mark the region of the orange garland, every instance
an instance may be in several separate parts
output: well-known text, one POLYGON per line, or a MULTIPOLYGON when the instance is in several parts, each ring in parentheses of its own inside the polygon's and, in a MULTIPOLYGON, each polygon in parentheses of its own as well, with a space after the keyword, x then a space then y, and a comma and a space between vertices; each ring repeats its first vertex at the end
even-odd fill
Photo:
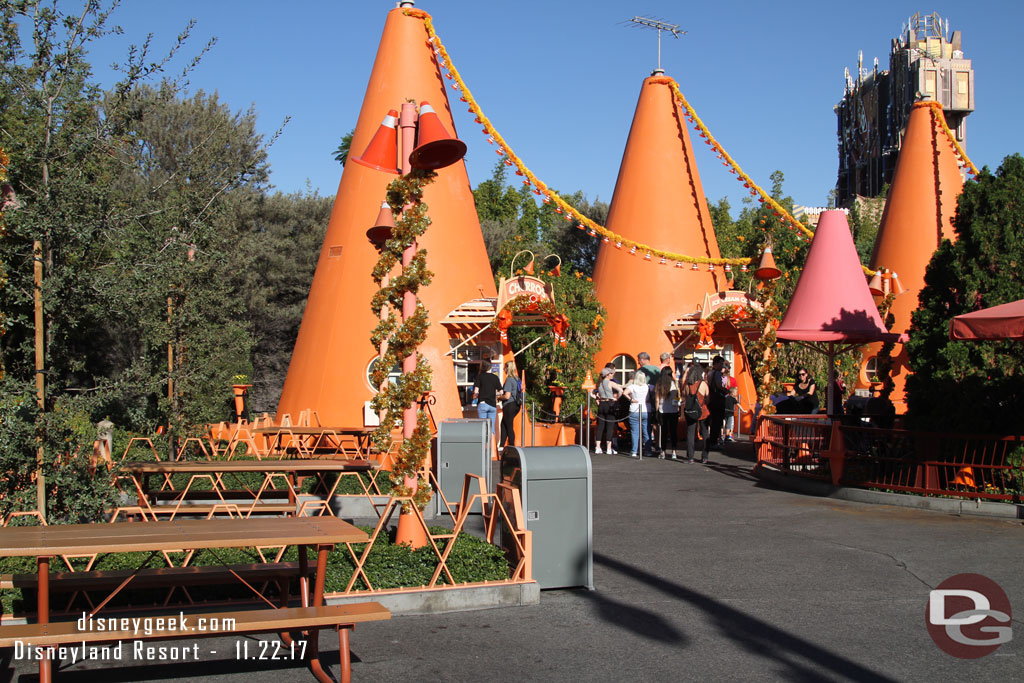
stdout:
POLYGON ((524 183, 533 185, 535 194, 542 196, 545 203, 555 203, 557 213, 562 213, 567 220, 575 220, 578 228, 588 230, 592 236, 600 235, 605 241, 614 243, 617 248, 627 247, 632 255, 642 251, 646 260, 657 257, 662 264, 670 260, 675 261, 678 268, 684 263, 696 263, 712 265, 746 266, 751 263, 752 258, 723 258, 697 257, 660 249, 634 241, 610 231, 583 215, 554 192, 531 172, 484 115, 453 63, 447 51, 434 29, 430 15, 421 10, 407 9, 405 15, 423 19, 429 36, 429 42, 453 82, 451 87, 462 92, 461 100, 467 103, 470 112, 476 116, 476 121, 482 125, 489 141, 499 146, 496 152, 506 158, 506 163, 516 166, 517 174, 525 177, 524 183))
MULTIPOLYGON (((433 27, 432 18, 424 10, 406 9, 405 15, 423 19, 429 38, 428 43, 433 47, 440 66, 446 69, 453 88, 462 92, 461 101, 466 102, 470 112, 476 116, 476 121, 482 125, 489 142, 498 146, 497 153, 505 157, 505 163, 517 168, 516 174, 525 177, 524 184, 534 186, 534 193, 542 196, 545 203, 554 202, 557 213, 563 214, 567 220, 575 220, 579 229, 587 229, 592 236, 600 235, 607 242, 614 242, 617 248, 628 247, 630 255, 643 251, 645 261, 657 256, 661 265, 672 259, 679 268, 683 263, 717 265, 737 265, 745 267, 752 262, 752 258, 724 258, 696 257, 655 248, 612 232, 583 215, 566 202, 531 172, 484 115, 453 63, 450 56, 433 27)), ((814 232, 795 217, 751 179, 713 136, 683 95, 676 81, 669 77, 657 77, 654 82, 668 85, 685 115, 691 119, 700 135, 744 186, 763 203, 768 205, 776 216, 809 239, 814 237, 814 232)), ((977 170, 955 138, 942 117, 937 117, 960 162, 967 166, 969 174, 977 174, 977 170)), ((862 265, 863 272, 872 276, 876 271, 862 265)), ((927 103, 941 111, 941 104, 936 101, 927 103)))

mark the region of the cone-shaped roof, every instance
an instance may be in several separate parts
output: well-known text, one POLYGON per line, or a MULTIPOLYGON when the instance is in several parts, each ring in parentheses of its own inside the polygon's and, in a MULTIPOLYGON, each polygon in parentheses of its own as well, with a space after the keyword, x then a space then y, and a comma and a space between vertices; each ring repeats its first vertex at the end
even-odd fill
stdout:
MULTIPOLYGON (((377 353, 368 339, 377 322, 370 309, 370 300, 376 289, 370 275, 378 255, 365 234, 375 223, 388 184, 397 176, 353 162, 351 156, 343 173, 278 408, 278 415, 315 408, 322 424, 337 426, 362 425, 364 403, 373 396, 366 370, 377 353)), ((433 368, 433 387, 438 400, 432 411, 437 419, 462 416, 453 367, 447 353, 450 348, 447 331, 437 322, 461 303, 482 296, 497 296, 463 161, 438 171, 437 180, 425 189, 424 198, 432 224, 418 244, 427 250, 427 266, 435 273, 432 285, 420 291, 420 298, 430 313, 431 324, 422 351, 433 368)), ((443 79, 427 42, 428 36, 422 19, 404 15, 400 8, 388 14, 351 145, 353 157, 363 153, 388 111, 399 108, 403 101, 430 102, 446 129, 456 135, 443 79)))
POLYGON ((886 338, 886 331, 868 287, 845 215, 842 211, 830 210, 822 213, 796 288, 777 333, 780 339, 816 342, 866 342, 886 338))
POLYGON ((893 332, 909 331, 911 314, 918 306, 918 294, 923 287, 926 267, 943 238, 956 239, 951 223, 962 188, 962 180, 954 151, 937 118, 942 113, 928 101, 914 104, 907 127, 877 236, 870 264, 872 268, 884 267, 897 274, 907 292, 895 298, 891 311, 895 319, 893 332))
MULTIPOLYGON (((643 83, 623 156, 606 226, 610 231, 643 244, 695 256, 720 257, 719 249, 685 121, 675 101, 667 77, 649 77, 643 83)), ((656 361, 659 352, 671 349, 664 330, 680 313, 695 311, 707 293, 721 290, 725 278, 720 268, 712 274, 705 265, 696 271, 644 259, 644 252, 631 255, 611 242, 601 244, 596 263, 594 278, 597 296, 608 311, 601 350, 596 359, 598 366, 623 353, 636 357, 637 352, 647 350, 656 361)))

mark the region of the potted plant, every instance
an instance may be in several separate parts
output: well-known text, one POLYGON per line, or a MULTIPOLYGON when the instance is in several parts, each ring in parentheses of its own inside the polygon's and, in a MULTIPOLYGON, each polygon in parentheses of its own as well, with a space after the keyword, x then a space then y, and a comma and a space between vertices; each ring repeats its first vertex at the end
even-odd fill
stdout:
POLYGON ((233 377, 232 389, 234 394, 235 408, 238 421, 243 418, 245 410, 245 401, 247 394, 247 390, 253 385, 248 383, 249 377, 244 374, 238 374, 233 377))

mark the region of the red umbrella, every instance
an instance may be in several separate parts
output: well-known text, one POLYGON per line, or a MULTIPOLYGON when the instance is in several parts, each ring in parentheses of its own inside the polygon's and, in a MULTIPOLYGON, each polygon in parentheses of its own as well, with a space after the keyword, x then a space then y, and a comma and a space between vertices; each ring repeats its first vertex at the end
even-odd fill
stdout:
POLYGON ((1024 300, 1016 301, 956 316, 952 320, 950 326, 950 338, 957 340, 1017 340, 1024 339, 1024 300))

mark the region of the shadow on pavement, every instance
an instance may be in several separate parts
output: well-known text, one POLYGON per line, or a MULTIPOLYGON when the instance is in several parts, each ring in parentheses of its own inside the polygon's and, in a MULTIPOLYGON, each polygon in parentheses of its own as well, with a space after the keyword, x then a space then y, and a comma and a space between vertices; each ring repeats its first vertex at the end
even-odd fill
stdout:
POLYGON ((580 590, 577 595, 596 604, 601 619, 616 626, 626 629, 644 638, 665 643, 684 646, 690 641, 687 637, 657 613, 622 602, 610 599, 598 591, 580 590))
MULTIPOLYGON (((653 574, 637 566, 628 564, 599 553, 594 553, 595 563, 634 579, 701 610, 713 619, 724 637, 736 641, 746 649, 762 657, 776 661, 788 670, 788 678, 795 681, 808 680, 821 680, 820 668, 826 668, 842 679, 854 681, 895 681, 857 663, 702 594, 653 574), (807 660, 809 667, 795 660, 807 660)), ((606 615, 612 621, 623 623, 618 613, 606 615)), ((686 639, 680 633, 679 640, 686 639)))

